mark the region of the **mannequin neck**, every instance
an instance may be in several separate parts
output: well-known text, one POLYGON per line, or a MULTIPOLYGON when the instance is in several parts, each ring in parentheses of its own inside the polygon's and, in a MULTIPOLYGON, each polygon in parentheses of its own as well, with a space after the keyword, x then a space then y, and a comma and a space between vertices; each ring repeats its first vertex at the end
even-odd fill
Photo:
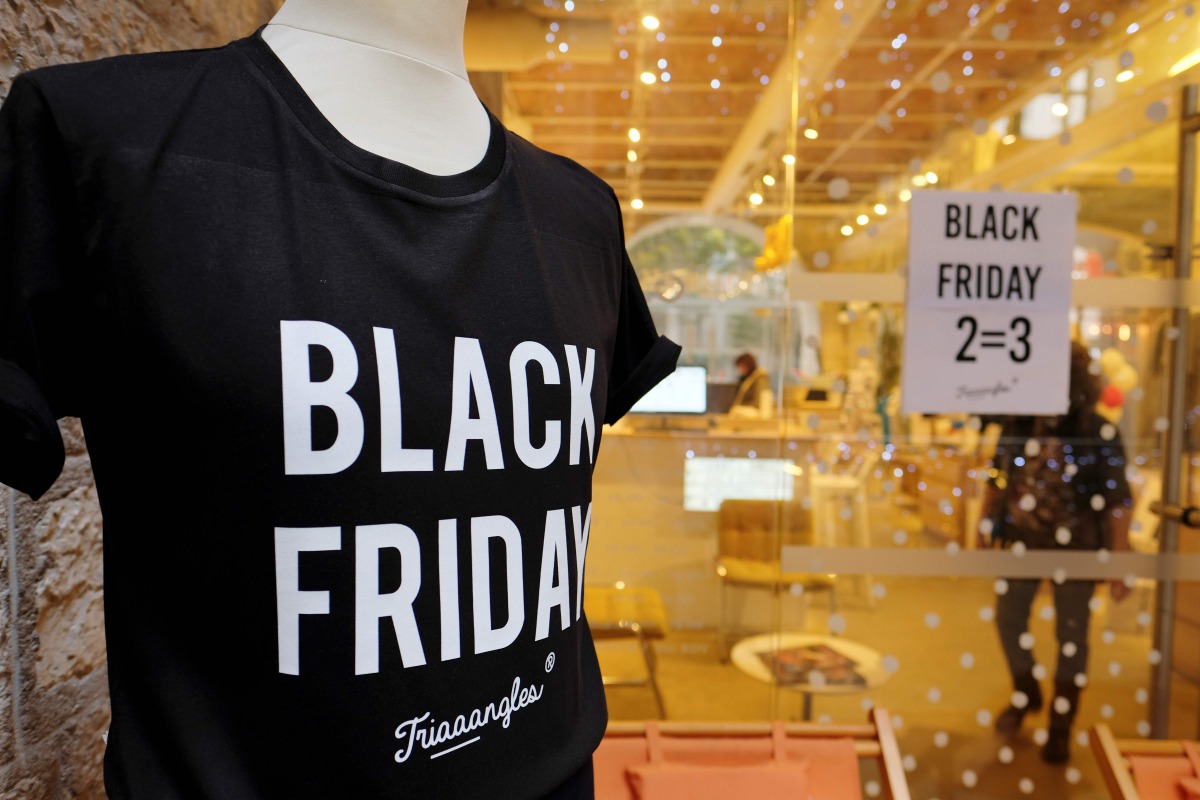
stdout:
POLYGON ((490 121, 467 78, 463 41, 467 0, 288 0, 261 35, 329 122, 349 141, 365 150, 434 175, 449 175, 466 171, 483 160, 490 138, 490 121))
POLYGON ((287 0, 269 24, 293 28, 383 50, 419 61, 467 81, 463 41, 467 0, 287 0))

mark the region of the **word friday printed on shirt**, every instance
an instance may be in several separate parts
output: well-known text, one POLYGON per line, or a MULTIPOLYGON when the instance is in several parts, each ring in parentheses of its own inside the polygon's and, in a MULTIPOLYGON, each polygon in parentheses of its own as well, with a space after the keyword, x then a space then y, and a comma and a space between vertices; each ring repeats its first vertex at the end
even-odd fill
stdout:
MULTIPOLYGON (((462 656, 459 604, 459 520, 439 520, 436 554, 425 553, 415 530, 401 523, 355 525, 355 675, 379 673, 379 621, 391 619, 404 668, 426 665, 428 658, 412 605, 421 590, 421 559, 437 557, 441 662, 462 656), (400 584, 393 592, 379 592, 380 564, 389 549, 400 553, 400 584)), ((285 471, 289 475, 333 474, 349 467, 361 454, 364 435, 363 413, 349 392, 358 378, 358 356, 349 337, 331 324, 313 321, 281 321, 285 471), (314 449, 311 409, 320 405, 337 416, 337 437, 330 447, 314 449), (322 347, 333 357, 332 373, 323 381, 312 381, 311 348, 322 347)), ((475 654, 505 649, 516 641, 526 622, 521 530, 505 515, 472 516, 467 522, 475 654), (496 625, 492 608, 492 562, 499 544, 502 551, 507 620, 496 625)), ((545 511, 534 630, 535 642, 548 638, 555 611, 562 631, 571 625, 570 561, 574 560, 574 621, 580 619, 584 565, 591 518, 591 505, 549 509, 545 511), (568 523, 576 557, 569 559, 568 523)), ((300 617, 330 613, 330 592, 298 588, 302 553, 341 550, 341 527, 275 527, 275 540, 279 673, 300 675, 300 617)), ((468 441, 482 442, 487 469, 503 469, 499 424, 479 340, 461 337, 455 339, 451 420, 444 471, 462 471, 468 441)), ((541 343, 526 341, 515 346, 509 360, 512 393, 514 448, 520 460, 530 468, 542 469, 561 456, 564 420, 546 420, 541 445, 534 446, 530 432, 528 367, 536 362, 547 385, 561 384, 561 372, 552 351, 541 343)), ((433 451, 403 447, 401 437, 401 402, 394 332, 388 328, 373 328, 380 393, 381 472, 433 471, 433 451)), ((588 463, 594 459, 595 419, 591 398, 596 351, 563 346, 570 397, 567 463, 578 465, 584 436, 588 463)))

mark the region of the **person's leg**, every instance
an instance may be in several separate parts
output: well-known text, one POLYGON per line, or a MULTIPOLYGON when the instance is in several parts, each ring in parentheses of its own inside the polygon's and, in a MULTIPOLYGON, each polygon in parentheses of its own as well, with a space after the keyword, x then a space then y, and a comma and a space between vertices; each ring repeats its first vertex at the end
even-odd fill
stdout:
POLYGON ((1039 684, 1033 674, 1035 664, 1032 649, 1021 647, 1021 635, 1027 632, 1030 611, 1041 580, 1034 579, 1009 579, 1007 591, 997 596, 995 619, 999 639, 1011 674, 1014 690, 1014 701, 996 717, 996 731, 1007 734, 1014 733, 1020 726, 1026 712, 1040 710, 1043 700, 1039 684))
POLYGON ((1077 713, 1081 691, 1087 680, 1088 634, 1090 615, 1090 601, 1094 593, 1095 583, 1091 581, 1067 581, 1053 586, 1056 616, 1056 632, 1059 650, 1055 679, 1055 697, 1052 703, 1048 738, 1042 752, 1043 759, 1052 763, 1064 763, 1069 757, 1071 727, 1077 713))

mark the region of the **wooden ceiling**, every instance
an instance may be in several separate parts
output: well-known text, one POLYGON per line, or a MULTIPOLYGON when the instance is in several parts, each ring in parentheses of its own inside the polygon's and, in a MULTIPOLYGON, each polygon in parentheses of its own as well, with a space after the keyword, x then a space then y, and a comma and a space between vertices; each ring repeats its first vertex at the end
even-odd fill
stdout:
MULTIPOLYGON (((1184 0, 1013 0, 1004 3, 961 0, 796 0, 800 131, 811 129, 815 138, 800 137, 796 155, 796 214, 809 225, 808 237, 827 238, 874 204, 899 205, 898 192, 932 170, 945 187, 966 180, 1031 143, 999 141, 1027 101, 1042 93, 1067 92, 1067 79, 1082 67, 1090 67, 1079 102, 1089 104, 1091 93, 1117 91, 1116 74, 1129 67, 1142 87, 1167 78, 1165 66, 1150 67, 1149 53, 1165 49, 1185 53, 1200 46, 1200 15, 1184 0)), ((471 0, 471 12, 519 11, 537 18, 545 33, 545 59, 531 68, 505 73, 505 121, 540 146, 575 159, 611 183, 626 206, 626 225, 633 228, 666 215, 699 211, 743 215, 764 223, 781 212, 786 128, 792 106, 787 53, 790 0, 471 0), (572 33, 603 24, 609 28, 611 52, 574 59, 572 33), (647 14, 658 19, 657 30, 642 24, 647 14), (761 206, 749 204, 753 191, 764 197, 761 206), (629 128, 637 127, 641 140, 630 142, 629 128), (639 78, 645 71, 656 79, 649 86, 639 78)), ((1138 157, 1168 162, 1172 154, 1155 151, 1138 157)), ((1087 170, 1076 167, 1076 177, 1088 185, 1087 170)), ((1069 134, 1054 144, 1070 147, 1069 134)))

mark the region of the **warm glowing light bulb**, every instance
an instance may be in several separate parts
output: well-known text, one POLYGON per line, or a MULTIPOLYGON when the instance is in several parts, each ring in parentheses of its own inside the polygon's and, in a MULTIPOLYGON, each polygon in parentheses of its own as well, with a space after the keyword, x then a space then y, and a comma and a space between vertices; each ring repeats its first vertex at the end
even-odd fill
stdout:
POLYGON ((762 204, 763 200, 763 196, 760 193, 754 192, 749 195, 749 201, 751 205, 757 206, 762 204))
POLYGON ((768 187, 772 187, 776 184, 776 180, 771 174, 765 174, 762 179, 764 185, 768 187))
POLYGON ((1129 341, 1131 337, 1131 327, 1127 324, 1120 325, 1118 334, 1121 341, 1129 341))
POLYGON ((640 210, 645 206, 641 198, 634 198, 631 202, 631 207, 635 210, 640 210))
POLYGON ((782 158, 784 164, 789 165, 794 165, 796 162, 794 154, 785 154, 782 158))
POLYGON ((1060 117, 1064 117, 1069 113, 1069 108, 1066 103, 1060 101, 1053 104, 1050 111, 1056 116, 1060 117))
POLYGON ((856 221, 860 226, 865 226, 869 221, 869 216, 865 214, 861 214, 857 216, 856 221))
POLYGON ((900 190, 898 194, 899 199, 903 202, 907 202, 911 200, 912 193, 908 188, 900 190))
POLYGON ((912 184, 918 188, 922 188, 928 185, 928 181, 924 175, 919 175, 919 174, 912 177, 912 184))
POLYGON ((877 203, 874 207, 875 213, 880 216, 886 215, 888 213, 888 209, 886 205, 882 203, 877 203))
POLYGON ((928 184, 932 185, 938 183, 939 178, 937 174, 932 171, 926 172, 924 177, 928 184))
POLYGON ((631 149, 627 153, 628 161, 632 162, 636 162, 638 159, 638 155, 636 151, 631 149))
POLYGON ((811 140, 815 140, 819 137, 819 133, 816 129, 812 128, 806 128, 804 132, 805 138, 811 140))
POLYGON ((1010 145, 1016 142, 1017 138, 1016 134, 1009 133, 1002 137, 1001 142, 1005 145, 1010 145))
POLYGON ((853 235, 854 229, 851 225, 847 224, 841 227, 841 232, 844 236, 848 236, 853 235))
POLYGON ((642 18, 641 22, 644 27, 649 30, 656 30, 661 26, 658 18, 652 15, 647 15, 642 18))
POLYGON ((628 132, 628 136, 629 140, 636 143, 640 141, 641 137, 640 131, 636 128, 630 128, 628 132))
POLYGON ((654 73, 649 71, 644 71, 646 72, 641 73, 640 79, 644 84, 649 85, 653 84, 657 81, 657 77, 654 73))
POLYGON ((1131 69, 1127 69, 1118 73, 1115 79, 1119 83, 1123 83, 1128 81, 1134 77, 1134 73, 1131 69))

